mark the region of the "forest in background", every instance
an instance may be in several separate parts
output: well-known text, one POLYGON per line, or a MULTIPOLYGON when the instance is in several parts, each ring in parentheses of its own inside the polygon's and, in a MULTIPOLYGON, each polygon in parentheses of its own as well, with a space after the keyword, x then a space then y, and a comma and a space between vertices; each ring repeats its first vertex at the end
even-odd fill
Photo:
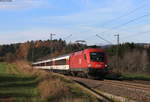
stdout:
POLYGON ((67 44, 65 40, 59 39, 60 40, 54 39, 56 40, 47 40, 43 41, 41 40, 33 41, 29 41, 24 43, 20 43, 5 45, 0 45, 0 61, 5 61, 10 62, 16 60, 26 60, 32 62, 39 60, 46 59, 53 57, 59 56, 60 55, 67 54, 72 52, 81 50, 87 48, 87 46, 83 44, 75 43, 71 43, 67 44))
POLYGON ((150 47, 146 47, 142 44, 143 45, 131 43, 123 43, 125 44, 120 44, 119 47, 115 45, 110 47, 106 49, 106 51, 108 55, 108 61, 110 68, 111 68, 116 72, 127 73, 132 74, 136 73, 134 74, 150 74, 150 47), (118 49, 118 54, 117 52, 118 49))
MULTIPOLYGON (((84 44, 76 43, 66 43, 66 41, 59 39, 60 40, 54 39, 56 40, 49 40, 41 41, 43 40, 33 41, 29 41, 24 43, 20 43, 5 45, 0 45, 0 59, 1 63, 3 61, 11 62, 17 60, 25 60, 31 62, 33 62, 39 60, 47 59, 53 57, 60 56, 58 55, 68 54, 72 52, 78 51, 83 49, 91 47, 84 44)), ((113 45, 105 47, 104 48, 106 51, 108 58, 109 67, 114 71, 119 72, 117 71, 124 73, 135 73, 150 74, 150 48, 146 48, 142 45, 131 43, 123 43, 125 44, 120 44, 119 47, 115 45, 113 45), (118 55, 117 53, 118 51, 118 55)), ((100 47, 98 46, 92 46, 95 47, 100 47)))

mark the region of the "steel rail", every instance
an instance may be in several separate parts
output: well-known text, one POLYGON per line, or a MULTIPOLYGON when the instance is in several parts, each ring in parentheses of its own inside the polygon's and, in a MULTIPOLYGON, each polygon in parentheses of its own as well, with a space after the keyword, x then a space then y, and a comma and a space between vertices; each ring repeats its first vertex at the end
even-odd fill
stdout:
POLYGON ((135 83, 137 84, 133 83, 125 82, 110 80, 104 80, 103 83, 114 85, 119 87, 123 87, 126 88, 124 87, 132 89, 133 91, 133 89, 138 90, 143 92, 150 93, 150 85, 141 84, 137 83, 139 84, 135 83))

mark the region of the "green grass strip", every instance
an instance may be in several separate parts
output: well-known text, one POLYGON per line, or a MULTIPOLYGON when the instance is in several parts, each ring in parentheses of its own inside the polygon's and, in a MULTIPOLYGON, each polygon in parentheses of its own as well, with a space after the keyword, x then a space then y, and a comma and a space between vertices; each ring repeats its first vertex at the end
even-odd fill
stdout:
POLYGON ((142 74, 123 74, 120 78, 124 80, 141 80, 150 81, 150 75, 142 74))
POLYGON ((16 66, 13 64, 4 63, 0 63, 0 102, 2 102, 6 100, 10 100, 10 102, 41 102, 42 100, 40 99, 40 95, 38 91, 37 86, 39 82, 39 81, 38 77, 31 76, 27 76, 23 75, 18 71, 16 66), (11 71, 15 73, 17 74, 12 74, 11 71), (10 74, 9 72, 10 70, 10 74))
POLYGON ((7 72, 7 68, 6 70, 7 66, 7 63, 1 62, 0 63, 0 74, 6 74, 7 72))

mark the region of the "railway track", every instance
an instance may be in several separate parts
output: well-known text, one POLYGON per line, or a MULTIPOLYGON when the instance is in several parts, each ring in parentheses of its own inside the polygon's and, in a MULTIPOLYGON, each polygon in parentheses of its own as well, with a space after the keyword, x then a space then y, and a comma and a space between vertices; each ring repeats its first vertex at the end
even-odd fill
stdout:
POLYGON ((100 102, 115 102, 115 101, 108 97, 104 95, 98 91, 88 86, 80 81, 74 80, 74 81, 80 85, 83 89, 89 92, 96 97, 97 97, 100 102))
MULTIPOLYGON (((144 94, 142 93, 147 94, 149 95, 150 93, 150 85, 146 84, 136 83, 123 81, 107 80, 96 80, 83 78, 75 77, 70 77, 74 80, 80 82, 84 84, 94 90, 98 90, 101 89, 102 86, 105 85, 107 89, 107 85, 109 87, 113 87, 111 88, 115 87, 121 89, 123 89, 121 88, 132 91, 134 94, 134 91, 136 96, 137 94, 140 95, 137 93, 144 94)), ((119 101, 122 102, 126 102, 127 101, 124 101, 125 100, 127 99, 123 99, 123 97, 127 97, 128 96, 124 96, 125 94, 124 95, 120 98, 119 99, 117 94, 117 98, 114 96, 117 100, 122 100, 124 100, 123 101, 119 101)), ((136 102, 131 99, 132 100, 128 101, 127 102, 136 102)), ((113 93, 110 95, 109 94, 110 98, 113 93)), ((121 91, 123 90, 119 90, 121 91)), ((108 96, 107 94, 106 96, 108 96)), ((140 99, 140 96, 139 97, 140 99)))
POLYGON ((135 85, 135 83, 120 81, 109 80, 105 80, 101 83, 105 83, 110 84, 114 86, 120 87, 124 87, 128 88, 132 90, 141 91, 143 92, 150 93, 150 85, 141 84, 137 83, 135 85))
POLYGON ((109 80, 97 80, 89 79, 72 77, 74 79, 79 81, 83 81, 82 82, 87 84, 87 81, 91 83, 93 82, 93 88, 96 87, 94 88, 99 87, 100 82, 101 83, 110 85, 118 87, 128 88, 128 89, 140 91, 148 93, 150 93, 150 85, 137 83, 127 82, 123 81, 109 80), (98 84, 95 84, 96 83, 98 84))

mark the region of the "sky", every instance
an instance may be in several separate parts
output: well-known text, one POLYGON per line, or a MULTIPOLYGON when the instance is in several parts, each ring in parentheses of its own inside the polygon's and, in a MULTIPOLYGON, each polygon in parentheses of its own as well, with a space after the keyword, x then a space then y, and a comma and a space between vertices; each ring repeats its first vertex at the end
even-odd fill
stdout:
POLYGON ((85 40, 87 44, 92 44, 103 45, 113 43, 111 44, 116 44, 116 34, 120 34, 120 43, 130 42, 139 43, 150 43, 150 0, 1 0, 0 3, 0 44, 8 44, 13 43, 24 42, 34 40, 45 40, 50 39, 50 33, 57 34, 52 39, 58 39, 60 38, 67 41, 73 43, 78 40, 85 40), (97 34, 103 38, 108 41, 105 41, 95 35, 97 34))

